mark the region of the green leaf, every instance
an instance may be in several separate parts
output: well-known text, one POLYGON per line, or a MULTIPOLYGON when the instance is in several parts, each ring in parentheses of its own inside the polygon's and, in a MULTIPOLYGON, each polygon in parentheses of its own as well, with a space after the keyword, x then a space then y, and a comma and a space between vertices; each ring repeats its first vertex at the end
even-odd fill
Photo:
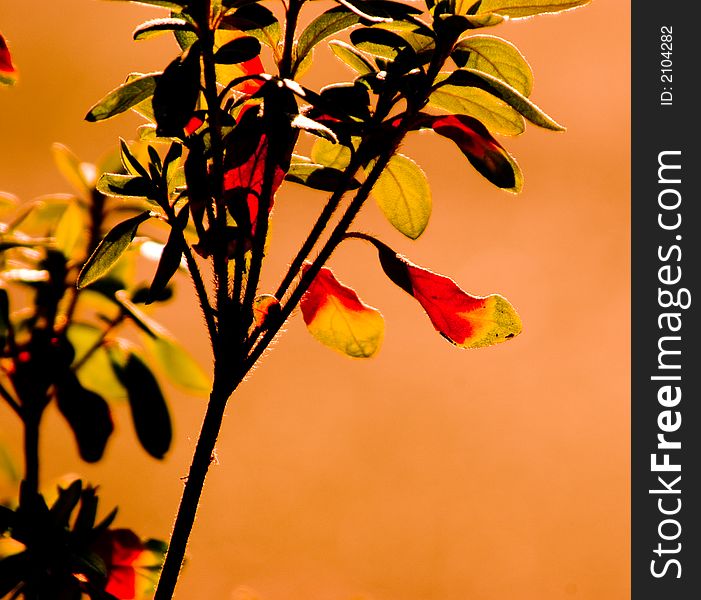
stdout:
POLYGON ((525 96, 529 96, 533 85, 533 76, 529 64, 517 48, 512 44, 496 36, 482 35, 474 35, 466 38, 457 43, 452 53, 452 58, 459 67, 466 67, 491 75, 509 85, 525 96))
POLYGON ((133 33, 134 40, 143 40, 154 36, 166 31, 185 31, 194 32, 194 28, 192 24, 183 19, 177 18, 161 18, 147 21, 138 26, 133 33))
POLYGON ((67 259, 71 259, 76 249, 84 237, 87 226, 86 220, 83 212, 76 202, 70 202, 67 207, 58 223, 54 232, 55 245, 67 259))
POLYGON ((123 84, 108 94, 91 108, 85 118, 88 121, 93 122, 111 118, 135 106, 148 98, 154 94, 160 73, 151 73, 153 74, 139 75, 123 84))
POLYGON ((148 180, 150 177, 148 172, 130 150, 125 140, 120 137, 120 157, 123 167, 127 173, 136 176, 140 176, 148 180))
POLYGON ((352 32, 350 37, 351 41, 356 48, 373 55, 389 60, 395 60, 400 54, 415 53, 409 42, 400 35, 392 31, 380 28, 362 28, 352 32))
POLYGON ((131 410, 134 425, 137 436, 143 448, 152 456, 161 460, 170 447, 172 439, 172 428, 169 412, 163 395, 156 379, 145 362, 134 353, 130 352, 123 367, 119 362, 113 362, 113 367, 117 376, 126 389, 131 410))
POLYGON ((344 42, 337 40, 331 40, 328 44, 334 54, 343 62, 361 75, 373 73, 377 70, 373 66, 363 55, 350 45, 344 42))
POLYGON ((277 51, 277 46, 281 39, 281 32, 280 23, 272 12, 267 8, 257 3, 241 6, 232 14, 226 15, 222 21, 222 28, 230 27, 244 32, 277 51))
POLYGON ((347 6, 338 6, 323 13, 314 19, 301 34, 296 47, 293 73, 299 70, 302 63, 314 47, 322 41, 334 34, 354 26, 361 22, 361 14, 371 15, 382 20, 405 17, 422 12, 415 8, 398 2, 376 2, 364 1, 357 6, 363 6, 362 11, 354 12, 347 6))
MULTIPOLYGON (((574 9, 588 4, 590 0, 482 0, 477 11, 477 15, 488 13, 494 13, 514 19, 519 19, 541 14, 554 13, 574 9)), ((467 0, 467 3, 472 3, 471 0, 467 0)))
POLYGON ((78 276, 77 287, 81 289, 103 277, 115 264, 121 256, 127 249, 133 240, 140 224, 150 218, 151 213, 147 211, 141 214, 121 222, 108 232, 90 257, 78 276))
POLYGON ((152 104, 154 115, 157 125, 157 135, 165 137, 178 137, 183 136, 185 127, 189 121, 195 109, 200 92, 200 55, 199 44, 195 43, 186 50, 183 55, 177 58, 168 65, 159 79, 153 94, 152 104))
MULTIPOLYGON (((303 185, 310 188, 324 191, 333 192, 343 183, 344 179, 343 171, 310 162, 300 161, 298 157, 294 158, 285 177, 286 180, 303 185)), ((347 189, 356 189, 360 186, 360 182, 353 178, 347 189)))
POLYGON ((155 321, 135 305, 130 298, 129 294, 126 290, 122 289, 114 293, 113 299, 121 308, 124 313, 131 318, 135 325, 154 339, 167 334, 166 330, 160 324, 155 321))
POLYGON ((129 198, 140 197, 153 199, 156 195, 156 191, 151 180, 140 176, 105 173, 100 178, 97 183, 96 189, 104 195, 121 198, 129 198))
MULTIPOLYGON (((513 136, 521 134, 525 129, 523 117, 508 104, 482 89, 448 84, 441 84, 431 94, 429 98, 429 105, 442 109, 451 114, 461 114, 473 117, 480 121, 493 133, 513 136)), ((436 79, 444 81, 447 79, 447 75, 443 74, 436 79)))
POLYGON ((314 144, 311 151, 311 156, 312 162, 317 163, 323 166, 343 171, 350 163, 352 155, 350 148, 340 143, 334 143, 325 139, 317 139, 314 144))
POLYGON ((505 102, 532 123, 541 127, 555 131, 562 131, 566 129, 550 117, 540 108, 514 88, 493 76, 474 69, 467 68, 454 71, 445 80, 445 84, 455 86, 481 89, 495 96, 505 102))
POLYGON ((328 37, 345 29, 352 27, 360 22, 360 17, 356 14, 352 13, 341 7, 337 7, 329 10, 316 17, 304 30, 300 36, 295 49, 295 61, 293 72, 297 71, 302 61, 311 51, 315 46, 328 37))
POLYGON ((80 194, 85 199, 90 198, 94 181, 94 177, 89 177, 88 168, 85 167, 74 153, 64 145, 59 143, 52 144, 52 152, 55 163, 61 173, 64 177, 80 194))
POLYGON ((244 36, 235 39, 223 45, 215 54, 215 61, 219 64, 239 64, 255 58, 260 54, 261 50, 260 42, 255 37, 244 36))
POLYGON ((395 154, 391 159, 373 187, 372 193, 378 205, 386 217, 396 229, 411 239, 417 239, 424 231, 430 218, 432 207, 432 200, 430 188, 423 170, 411 159, 401 154, 395 154))
MULTIPOLYGON (((81 364, 76 373, 82 386, 109 400, 123 400, 126 396, 125 389, 114 374, 108 355, 103 346, 92 352, 88 359, 83 357, 103 338, 103 329, 89 324, 73 322, 67 330, 67 336, 75 352, 74 364, 81 364)), ((81 295, 81 304, 87 296, 81 295)))
POLYGON ((167 334, 155 338, 143 336, 144 345, 149 353, 156 362, 160 370, 173 384, 198 396, 207 396, 211 388, 211 381, 199 364, 184 347, 171 336, 167 334))

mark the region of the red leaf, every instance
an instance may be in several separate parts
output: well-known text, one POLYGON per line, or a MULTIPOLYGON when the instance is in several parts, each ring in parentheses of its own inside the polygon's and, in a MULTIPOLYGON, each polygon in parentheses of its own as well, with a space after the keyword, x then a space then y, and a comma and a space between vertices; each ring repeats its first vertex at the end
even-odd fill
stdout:
POLYGON ((476 170, 491 182, 498 187, 515 191, 520 189, 520 174, 514 161, 506 151, 492 136, 484 125, 476 119, 465 115, 446 115, 432 118, 431 126, 435 132, 454 141, 476 170))
POLYGON ((353 235, 371 242, 377 248, 383 270, 393 282, 415 298, 421 305, 437 331, 447 339, 456 345, 465 348, 476 348, 491 345, 505 341, 519 334, 522 328, 520 318, 511 304, 500 295, 474 296, 464 291, 451 279, 414 264, 396 253, 392 249, 375 239, 361 234, 353 235))
MULTIPOLYGON (((255 234, 261 196, 263 189, 268 148, 268 138, 253 107, 247 107, 239 117, 239 123, 233 133, 226 154, 226 170, 224 176, 224 187, 227 205, 238 226, 250 231, 251 238, 255 234)), ((275 164, 270 199, 268 203, 268 214, 272 210, 274 195, 284 180, 285 172, 281 164, 275 164)))
MULTIPOLYGON (((264 73, 264 68, 262 63, 260 57, 255 57, 238 65, 243 69, 244 73, 243 75, 254 75, 264 73)), ((257 92, 265 82, 262 80, 254 79, 250 79, 238 85, 234 89, 243 93, 251 95, 257 92)))
POLYGON ((0 83, 5 83, 9 84, 14 82, 16 79, 16 69, 13 64, 10 52, 6 42, 2 34, 0 32, 0 83))
POLYGON ((144 547, 141 541, 135 533, 128 529, 111 529, 104 532, 95 545, 94 550, 103 560, 106 566, 108 578, 105 590, 120 600, 130 600, 136 597, 136 575, 134 564, 144 552, 144 547))
POLYGON ((205 111, 196 111, 185 126, 184 129, 186 136, 189 136, 196 132, 204 123, 205 111))

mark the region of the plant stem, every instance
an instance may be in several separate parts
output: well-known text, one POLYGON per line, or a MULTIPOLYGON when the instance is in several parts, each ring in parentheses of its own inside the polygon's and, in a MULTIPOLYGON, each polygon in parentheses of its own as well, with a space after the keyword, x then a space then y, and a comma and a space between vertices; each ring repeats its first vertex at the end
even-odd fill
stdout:
POLYGON ((113 331, 117 326, 123 322, 126 316, 125 312, 121 312, 118 316, 110 321, 102 332, 99 338, 95 342, 76 363, 71 366, 72 371, 77 372, 92 356, 99 348, 103 346, 109 333, 113 331))
POLYGON ((39 484, 39 426, 41 418, 41 411, 37 410, 32 407, 25 406, 23 413, 24 437, 24 458, 25 462, 24 477, 24 488, 28 494, 28 497, 32 498, 38 494, 39 484))
POLYGON ((404 129, 401 129, 388 151, 378 158, 367 178, 356 194, 343 216, 332 232, 328 240, 311 266, 305 273, 288 300, 281 308, 281 313, 274 325, 269 328, 261 339, 253 348, 247 358, 244 367, 246 371, 250 370, 270 343, 299 302, 302 296, 322 267, 328 260, 337 246, 343 241, 344 236, 368 197, 372 188, 394 153, 405 133, 404 129))
POLYGON ((8 404, 13 410, 13 411, 21 417, 22 416, 21 407, 17 401, 4 386, 0 384, 0 395, 8 404))
POLYGON ((305 0, 289 0, 289 5, 287 12, 285 28, 285 36, 283 50, 283 54, 279 66, 279 73, 282 78, 290 78, 292 74, 293 63, 292 58, 292 54, 294 43, 294 37, 297 23, 302 6, 305 0))
POLYGON ((155 595, 153 600, 170 600, 173 596, 184 557, 190 533, 191 533, 206 476, 213 457, 214 450, 221 426, 227 401, 245 375, 236 376, 234 385, 224 387, 218 384, 216 377, 199 437, 179 507, 168 550, 155 595))

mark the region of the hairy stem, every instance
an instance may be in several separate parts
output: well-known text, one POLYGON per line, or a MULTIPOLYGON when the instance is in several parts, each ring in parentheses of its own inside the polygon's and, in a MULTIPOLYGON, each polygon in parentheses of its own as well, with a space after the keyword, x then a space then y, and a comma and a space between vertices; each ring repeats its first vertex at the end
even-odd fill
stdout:
POLYGON ((207 473, 213 458, 213 454, 223 418, 228 398, 244 377, 240 374, 233 385, 224 387, 218 384, 215 375, 215 380, 193 458, 184 489, 170 541, 168 550, 155 595, 153 600, 171 600, 173 596, 183 562, 188 541, 192 529, 207 473))

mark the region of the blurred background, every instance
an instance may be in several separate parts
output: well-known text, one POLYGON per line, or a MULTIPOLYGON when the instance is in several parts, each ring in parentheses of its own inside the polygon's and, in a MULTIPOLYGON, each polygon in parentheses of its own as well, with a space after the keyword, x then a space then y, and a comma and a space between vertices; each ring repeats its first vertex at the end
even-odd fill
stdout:
MULTIPOLYGON (((415 302, 383 277, 371 248, 348 242, 332 260, 338 276, 386 316, 386 341, 377 359, 356 362, 325 349, 307 333, 299 313, 230 404, 218 448, 218 465, 211 470, 178 594, 180 599, 343 600, 450 600, 545 599, 618 600, 629 596, 629 3, 600 0, 587 8, 559 15, 512 22, 486 32, 514 41, 536 72, 532 99, 569 129, 564 135, 529 127, 520 138, 502 138, 525 172, 525 191, 518 197, 498 191, 480 177, 447 139, 416 134, 403 147, 427 172, 435 196, 432 223, 418 242, 404 240, 369 203, 358 227, 375 234, 417 263, 450 276, 472 294, 502 293, 519 309, 525 332, 510 343, 477 351, 458 350, 441 338, 415 302)), ((129 114, 97 125, 82 121, 89 107, 133 71, 161 70, 176 53, 169 37, 133 43, 130 33, 139 22, 162 13, 139 5, 88 0, 9 2, 0 3, 0 29, 8 40, 21 76, 17 87, 0 90, 0 188, 28 200, 45 193, 71 191, 53 166, 49 145, 59 140, 85 160, 95 161, 116 145, 117 137, 134 138, 139 119, 129 114)), ((100 484, 104 510, 120 505, 117 525, 135 528, 141 535, 167 539, 206 404, 169 388, 177 441, 165 462, 154 461, 138 448, 125 406, 116 408, 117 429, 103 461, 94 467, 80 463, 71 433, 53 410, 48 413, 42 448, 44 481, 75 471, 100 484)), ((322 205, 325 195, 288 184, 277 196, 272 252, 265 285, 272 289, 322 205)), ((193 350, 204 368, 209 368, 209 349, 188 282, 181 280, 176 301, 160 313, 163 322, 193 350)), ((346 69, 323 50, 305 82, 316 87, 346 69)), ((20 439, 11 412, 0 406, 0 437, 19 462, 20 439)))

